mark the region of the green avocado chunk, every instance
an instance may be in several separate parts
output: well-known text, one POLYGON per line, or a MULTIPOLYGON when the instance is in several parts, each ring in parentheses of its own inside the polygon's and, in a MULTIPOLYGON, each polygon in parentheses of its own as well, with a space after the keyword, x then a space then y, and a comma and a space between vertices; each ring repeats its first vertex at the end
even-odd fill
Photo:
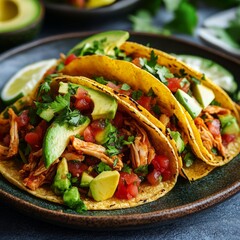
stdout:
POLYGON ((228 115, 219 115, 219 119, 221 123, 222 130, 222 134, 238 134, 239 132, 239 126, 235 117, 230 114, 226 114, 228 115))
POLYGON ((114 126, 113 126, 109 121, 103 130, 98 132, 95 136, 95 139, 97 143, 102 145, 103 144, 107 142, 109 138, 109 133, 114 132, 116 130, 114 126))
POLYGON ((93 179, 90 184, 90 189, 91 195, 95 201, 102 201, 111 198, 114 194, 118 185, 120 175, 118 171, 114 170, 115 171, 105 171, 101 172, 98 176, 93 179))
POLYGON ((179 88, 175 94, 176 99, 177 99, 182 106, 186 109, 193 119, 195 118, 201 113, 202 109, 202 108, 196 100, 180 89, 179 88))
POLYGON ((215 95, 213 91, 209 88, 203 85, 199 84, 195 84, 193 88, 193 94, 202 107, 205 108, 215 99, 215 95))
POLYGON ((87 118, 86 118, 85 122, 82 124, 76 127, 70 127, 66 124, 61 125, 57 122, 53 122, 47 130, 43 142, 43 157, 46 169, 47 168, 55 161, 55 160, 59 158, 64 151, 68 144, 70 139, 70 136, 73 136, 77 134, 81 134, 84 130, 89 124, 91 119, 87 118))
POLYGON ((67 94, 68 90, 68 85, 69 85, 74 88, 80 88, 88 92, 88 93, 94 104, 94 106, 93 110, 91 114, 93 120, 102 119, 100 118, 107 119, 113 119, 115 116, 117 109, 118 105, 116 99, 106 94, 87 87, 75 84, 70 83, 66 83, 60 82, 59 93, 67 94))
POLYGON ((81 199, 80 196, 80 194, 77 187, 75 185, 64 192, 63 197, 64 204, 68 206, 70 208, 75 210, 80 213, 85 210, 87 210, 86 206, 85 205, 81 199))
POLYGON ((169 131, 169 132, 171 136, 174 140, 175 142, 179 153, 182 153, 185 148, 185 146, 184 142, 181 137, 181 134, 177 131, 169 131))
POLYGON ((104 54, 107 55, 114 55, 114 48, 119 47, 129 38, 129 34, 127 31, 119 30, 114 30, 112 31, 108 31, 99 33, 89 37, 85 39, 71 49, 68 53, 68 55, 72 54, 73 53, 78 56, 83 56, 85 52, 85 50, 89 48, 93 48, 96 43, 96 42, 105 40, 107 40, 103 42, 103 46, 104 54))
POLYGON ((69 174, 67 160, 64 158, 62 158, 62 159, 58 165, 57 168, 56 174, 54 178, 54 180, 52 186, 53 191, 58 195, 62 195, 66 190, 70 188, 71 184, 71 182, 69 178, 68 177, 68 172, 69 174))
POLYGON ((86 172, 83 172, 81 177, 80 186, 81 187, 89 187, 89 186, 91 182, 94 178, 95 177, 93 177, 86 172))

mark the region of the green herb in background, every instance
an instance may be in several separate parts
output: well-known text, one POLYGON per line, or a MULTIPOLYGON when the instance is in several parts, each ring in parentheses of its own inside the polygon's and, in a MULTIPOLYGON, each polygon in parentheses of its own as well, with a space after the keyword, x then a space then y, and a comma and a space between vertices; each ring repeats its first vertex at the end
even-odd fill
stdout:
POLYGON ((234 48, 236 48, 240 49, 240 6, 239 6, 236 11, 236 13, 233 19, 229 21, 227 27, 223 28, 215 26, 211 27, 209 27, 217 37, 230 46, 234 48))
MULTIPOLYGON (((130 16, 130 20, 132 23, 132 28, 134 31, 143 32, 158 33, 163 34, 182 33, 190 35, 193 35, 198 23, 197 8, 199 4, 204 4, 207 6, 212 6, 225 9, 240 4, 240 0, 218 1, 220 0, 156 0, 152 0, 143 4, 142 9, 138 10, 135 14, 130 16), (164 7, 166 11, 172 13, 172 19, 168 22, 162 26, 158 26, 153 24, 155 16, 157 12, 161 7, 164 7)), ((235 36, 232 38, 238 38, 239 40, 240 31, 236 31, 235 29, 239 29, 239 21, 234 21, 230 26, 228 30, 221 32, 222 37, 227 36, 235 36)))

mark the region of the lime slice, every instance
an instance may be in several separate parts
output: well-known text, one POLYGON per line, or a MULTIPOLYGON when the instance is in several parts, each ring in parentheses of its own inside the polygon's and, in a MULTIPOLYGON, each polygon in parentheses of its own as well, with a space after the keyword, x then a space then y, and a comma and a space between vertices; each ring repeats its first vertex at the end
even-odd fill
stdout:
POLYGON ((25 66, 25 67, 20 70, 13 76, 11 78, 6 84, 3 88, 1 94, 1 98, 4 103, 7 104, 13 103, 15 101, 19 98, 26 95, 31 92, 36 85, 38 81, 40 81, 48 69, 57 63, 57 59, 48 59, 50 60, 45 60, 33 63, 33 64, 25 66))
POLYGON ((177 58, 182 61, 197 71, 203 73, 216 84, 221 87, 228 92, 231 93, 235 92, 237 89, 237 84, 234 79, 234 76, 226 69, 217 63, 211 60, 203 58, 198 56, 188 55, 176 55, 177 58))

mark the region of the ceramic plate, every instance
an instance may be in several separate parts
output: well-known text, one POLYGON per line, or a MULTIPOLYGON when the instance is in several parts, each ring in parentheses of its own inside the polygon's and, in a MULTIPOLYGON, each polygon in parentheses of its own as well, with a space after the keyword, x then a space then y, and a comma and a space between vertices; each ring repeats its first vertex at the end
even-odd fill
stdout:
MULTIPOLYGON (((225 200, 240 190, 240 155, 228 164, 220 168, 216 169, 208 176, 191 184, 184 179, 179 178, 178 182, 172 191, 162 198, 154 202, 134 208, 120 210, 106 211, 88 211, 83 214, 78 214, 61 206, 42 200, 36 198, 16 188, 0 177, 0 198, 23 213, 51 223, 67 226, 72 228, 93 229, 120 229, 139 228, 162 224, 171 221, 178 221, 181 217, 198 212, 225 200)), ((82 39, 87 36, 79 33, 72 33, 74 34, 60 35, 40 40, 12 50, 0 56, 0 89, 14 73, 25 65, 43 59, 54 58, 58 58, 60 52, 67 53, 67 51, 82 39)), ((141 34, 132 33, 130 40, 145 44, 149 43, 151 46, 156 47, 170 53, 197 55, 214 60, 232 72, 235 77, 239 79, 239 74, 240 62, 226 57, 212 50, 171 37, 165 37, 157 35, 141 34)))

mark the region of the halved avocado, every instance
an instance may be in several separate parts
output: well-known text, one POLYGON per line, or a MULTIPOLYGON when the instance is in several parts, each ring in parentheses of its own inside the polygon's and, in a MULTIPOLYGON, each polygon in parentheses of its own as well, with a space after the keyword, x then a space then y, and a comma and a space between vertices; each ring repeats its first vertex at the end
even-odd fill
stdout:
POLYGON ((35 0, 1 0, 0 3, 0 50, 6 50, 6 49, 30 40, 38 34, 44 14, 44 9, 41 1, 35 0))

